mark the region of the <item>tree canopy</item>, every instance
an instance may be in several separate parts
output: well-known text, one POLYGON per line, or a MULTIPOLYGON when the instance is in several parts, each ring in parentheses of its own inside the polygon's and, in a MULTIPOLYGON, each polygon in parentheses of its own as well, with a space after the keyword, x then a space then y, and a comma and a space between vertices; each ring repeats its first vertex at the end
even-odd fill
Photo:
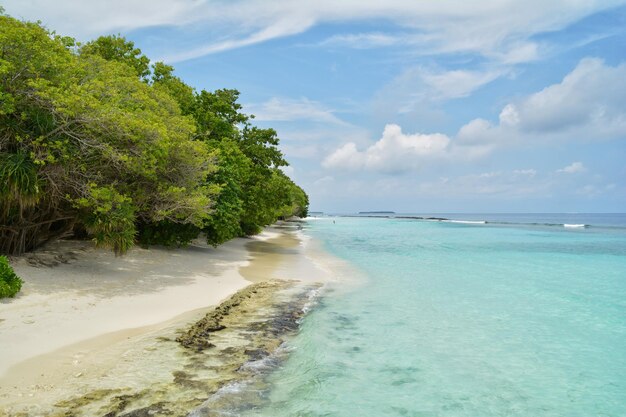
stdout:
POLYGON ((67 236, 89 236, 99 245, 110 247, 117 254, 122 254, 138 241, 147 244, 184 245, 204 231, 209 243, 216 245, 234 237, 255 233, 278 219, 294 215, 305 216, 308 206, 307 195, 278 169, 287 164, 280 150, 276 131, 252 126, 253 116, 243 114, 237 90, 196 91, 175 75, 173 67, 160 62, 152 63, 133 43, 120 36, 104 36, 83 45, 49 31, 37 23, 25 22, 0 14, 0 253, 19 254, 52 239, 67 236))

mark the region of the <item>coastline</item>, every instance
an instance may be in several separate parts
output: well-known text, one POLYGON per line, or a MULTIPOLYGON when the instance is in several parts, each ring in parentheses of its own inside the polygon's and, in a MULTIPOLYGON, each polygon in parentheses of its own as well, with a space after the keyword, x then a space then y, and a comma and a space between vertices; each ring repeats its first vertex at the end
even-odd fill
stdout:
MULTIPOLYGON (((330 273, 312 263, 301 236, 287 223, 271 227, 254 239, 237 239, 217 248, 196 244, 188 248, 173 250, 136 248, 125 257, 116 259, 104 251, 82 247, 75 242, 64 242, 33 257, 23 257, 15 263, 16 272, 26 278, 24 293, 14 300, 0 303, 0 357, 4 358, 0 367, 0 410, 36 412, 46 412, 61 400, 72 395, 80 395, 100 385, 98 379, 138 387, 148 382, 149 375, 135 376, 123 367, 124 363, 137 372, 140 368, 156 367, 154 361, 163 356, 172 355, 177 345, 161 346, 163 340, 172 340, 178 332, 199 320, 225 299, 253 283, 281 280, 285 282, 296 279, 307 285, 330 280, 330 273), (35 267, 28 263, 49 262, 51 257, 62 262, 53 267, 35 267)), ((160 368, 159 373, 171 376, 171 369, 160 368)), ((269 297, 266 304, 276 304, 276 299, 269 297)))

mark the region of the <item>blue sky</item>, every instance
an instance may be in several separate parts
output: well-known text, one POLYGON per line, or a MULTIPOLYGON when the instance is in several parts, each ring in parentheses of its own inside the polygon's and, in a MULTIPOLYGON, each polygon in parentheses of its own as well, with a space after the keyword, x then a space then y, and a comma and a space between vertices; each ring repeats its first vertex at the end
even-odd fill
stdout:
POLYGON ((312 211, 347 212, 366 210, 392 210, 402 212, 623 212, 626 208, 626 1, 556 0, 549 1, 371 0, 316 1, 92 0, 4 0, 2 4, 11 16, 42 21, 50 28, 86 41, 102 34, 120 33, 132 40, 150 57, 174 64, 180 77, 199 89, 237 88, 246 111, 256 115, 256 124, 277 129, 283 150, 291 164, 285 171, 310 194, 312 211))

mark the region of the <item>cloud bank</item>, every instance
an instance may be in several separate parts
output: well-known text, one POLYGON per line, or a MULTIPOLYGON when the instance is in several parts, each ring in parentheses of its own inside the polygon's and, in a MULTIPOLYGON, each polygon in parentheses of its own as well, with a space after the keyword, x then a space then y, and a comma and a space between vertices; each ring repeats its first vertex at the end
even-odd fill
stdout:
MULTIPOLYGON (((486 155, 498 148, 533 145, 540 146, 556 141, 626 140, 626 64, 611 66, 596 58, 585 58, 559 83, 547 87, 540 91, 505 105, 500 113, 496 124, 484 119, 475 119, 462 126, 454 137, 438 133, 430 134, 424 133, 404 134, 399 125, 386 125, 382 136, 377 142, 363 150, 359 150, 355 143, 348 142, 327 156, 323 163, 326 168, 349 170, 366 170, 384 173, 398 173, 419 168, 430 160, 449 160, 470 159, 486 155)), ((559 171, 565 173, 583 172, 585 168, 579 161, 559 171)))
POLYGON ((401 172, 411 168, 418 168, 422 162, 433 157, 442 156, 448 149, 450 140, 447 136, 439 133, 431 134, 404 134, 399 125, 389 124, 385 128, 381 139, 364 151, 359 151, 354 143, 350 142, 344 145, 331 154, 323 161, 323 165, 328 168, 337 168, 353 170, 363 169, 391 173, 401 172))
POLYGON ((161 26, 178 27, 193 25, 196 32, 210 29, 211 34, 201 45, 168 56, 170 62, 182 61, 209 54, 305 32, 316 24, 388 20, 404 30, 401 34, 346 34, 327 40, 332 43, 356 47, 360 45, 388 45, 400 43, 413 45, 415 49, 427 54, 465 52, 475 53, 507 63, 524 62, 537 56, 537 44, 530 39, 535 34, 561 29, 588 15, 623 4, 625 0, 526 0, 477 1, 445 0, 434 1, 418 0, 390 0, 383 2, 376 0, 277 0, 270 2, 263 0, 131 0, 60 0, 53 2, 45 0, 5 0, 4 7, 14 16, 34 20, 45 18, 45 23, 65 34, 69 34, 83 40, 102 34, 161 26))

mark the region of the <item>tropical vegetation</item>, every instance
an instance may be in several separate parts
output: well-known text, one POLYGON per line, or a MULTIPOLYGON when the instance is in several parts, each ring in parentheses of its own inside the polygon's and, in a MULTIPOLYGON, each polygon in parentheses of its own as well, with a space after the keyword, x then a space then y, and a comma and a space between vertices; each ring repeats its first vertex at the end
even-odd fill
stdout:
POLYGON ((97 245, 110 248, 117 254, 123 254, 136 243, 181 246, 202 235, 214 246, 235 237, 258 233, 262 227, 282 218, 307 215, 308 199, 307 194, 280 170, 288 164, 278 147, 277 131, 253 126, 253 116, 243 113, 237 90, 197 91, 174 74, 174 68, 161 62, 152 63, 132 42, 120 36, 104 36, 84 44, 46 29, 39 23, 25 22, 3 14, 0 9, 0 253, 15 255, 31 250, 50 240, 70 236, 92 239, 97 245))
POLYGON ((22 281, 16 274, 10 265, 9 266, 8 259, 4 256, 0 256, 0 298, 10 297, 14 297, 20 290, 22 285, 22 281))

